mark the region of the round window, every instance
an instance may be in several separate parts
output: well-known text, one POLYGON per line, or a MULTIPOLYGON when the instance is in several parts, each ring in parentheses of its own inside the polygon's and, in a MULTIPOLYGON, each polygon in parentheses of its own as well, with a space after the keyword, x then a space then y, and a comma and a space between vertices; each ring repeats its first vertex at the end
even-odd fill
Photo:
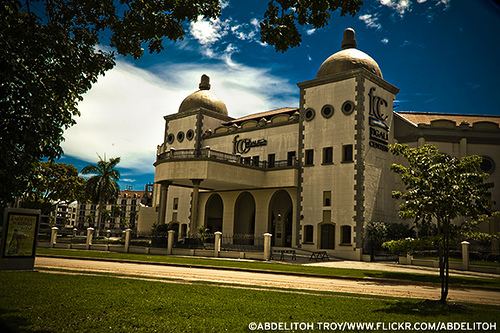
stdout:
POLYGON ((321 115, 322 114, 324 118, 329 118, 333 115, 334 111, 334 110, 333 106, 329 105, 324 105, 321 111, 321 115))
POLYGON ((310 121, 315 118, 315 113, 314 109, 310 108, 309 108, 305 110, 304 116, 306 121, 310 121))
POLYGON ((184 132, 180 131, 177 134, 177 138, 178 142, 182 142, 184 139, 184 132))
POLYGON ((491 158, 487 156, 482 156, 482 161, 480 165, 480 167, 483 172, 491 174, 494 170, 495 168, 495 164, 492 158, 491 158))
POLYGON ((194 131, 191 129, 190 129, 186 132, 186 136, 187 140, 191 141, 194 137, 194 131))
POLYGON ((342 112, 347 115, 351 114, 354 110, 354 103, 351 101, 345 101, 342 106, 342 112))
POLYGON ((167 142, 168 144, 172 144, 173 143, 175 138, 174 134, 170 133, 171 134, 168 134, 167 138, 167 142))

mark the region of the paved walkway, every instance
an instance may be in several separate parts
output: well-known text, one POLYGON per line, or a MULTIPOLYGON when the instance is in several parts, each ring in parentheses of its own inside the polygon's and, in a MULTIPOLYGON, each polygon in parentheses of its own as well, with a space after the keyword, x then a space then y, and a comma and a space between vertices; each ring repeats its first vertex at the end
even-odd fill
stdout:
MULTIPOLYGON (((217 283, 223 285, 254 286, 281 289, 291 289, 311 291, 323 291, 386 296, 427 299, 438 299, 440 292, 439 288, 427 285, 416 285, 411 283, 397 282, 384 283, 371 281, 360 281, 341 279, 312 277, 294 276, 279 274, 236 271, 156 265, 126 263, 92 260, 67 259, 44 257, 37 257, 35 263, 36 268, 40 270, 46 268, 67 271, 110 273, 126 276, 150 277, 161 279, 174 279, 180 281, 190 282, 199 281, 217 283)), ((500 292, 483 290, 460 288, 462 289, 451 289, 449 293, 449 300, 461 302, 500 305, 500 292)))
MULTIPOLYGON (((357 269, 374 270, 409 273, 416 274, 430 274, 434 275, 439 274, 439 269, 437 268, 409 265, 402 265, 390 262, 369 262, 353 261, 339 260, 337 261, 332 261, 308 263, 303 265, 339 268, 357 269)), ((468 276, 488 278, 495 278, 500 279, 500 275, 485 273, 468 271, 450 270, 450 276, 468 276)))

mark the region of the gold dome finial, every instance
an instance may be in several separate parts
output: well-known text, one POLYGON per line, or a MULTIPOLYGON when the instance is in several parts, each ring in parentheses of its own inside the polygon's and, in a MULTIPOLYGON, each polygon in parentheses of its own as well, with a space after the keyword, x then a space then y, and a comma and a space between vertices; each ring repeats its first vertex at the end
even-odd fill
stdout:
POLYGON ((356 48, 357 44, 356 42, 355 33, 354 29, 350 28, 347 28, 344 32, 341 47, 342 49, 355 48, 356 48))
POLYGON ((201 81, 199 85, 199 89, 202 90, 210 90, 210 79, 207 75, 203 74, 201 77, 201 81))

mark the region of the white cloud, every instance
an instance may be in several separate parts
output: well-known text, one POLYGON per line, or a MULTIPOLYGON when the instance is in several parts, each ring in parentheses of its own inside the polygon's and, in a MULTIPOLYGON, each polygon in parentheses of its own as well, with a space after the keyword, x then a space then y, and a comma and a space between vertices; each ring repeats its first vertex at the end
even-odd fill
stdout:
POLYGON ((309 35, 311 35, 315 33, 316 29, 314 28, 306 30, 306 34, 309 35))
MULTIPOLYGON (((138 68, 122 60, 118 60, 116 67, 98 80, 79 105, 82 116, 76 119, 78 123, 66 131, 64 135, 66 139, 62 146, 66 155, 92 162, 97 158, 96 153, 110 157, 121 156, 120 167, 133 169, 139 173, 152 172, 156 151, 156 146, 162 142, 164 133, 163 115, 176 113, 182 100, 191 93, 197 90, 201 74, 207 74, 211 77, 212 92, 226 103, 230 116, 235 117, 283 106, 298 106, 297 88, 285 79, 272 75, 267 69, 251 67, 232 62, 232 66, 223 62, 216 64, 194 64, 188 63, 156 66, 149 71, 138 68)), ((228 46, 228 53, 235 52, 234 46, 228 46)))
POLYGON ((308 61, 312 61, 312 58, 309 54, 307 55, 308 61))
POLYGON ((379 0, 380 4, 396 10, 401 17, 407 12, 411 11, 411 4, 410 0, 379 0))
POLYGON ((220 40, 223 36, 227 35, 229 27, 229 20, 220 21, 220 19, 212 19, 208 20, 199 15, 197 21, 190 23, 190 32, 193 37, 202 45, 210 45, 220 40))
POLYGON ((220 0, 219 2, 221 9, 224 9, 228 7, 229 6, 229 2, 231 1, 228 0, 220 0))
POLYGON ((135 179, 127 178, 120 178, 120 181, 123 182, 132 183, 137 181, 135 179))
POLYGON ((365 14, 358 17, 361 21, 363 21, 368 28, 380 29, 382 27, 380 23, 378 21, 378 16, 375 14, 365 14))
POLYGON ((388 44, 389 43, 389 39, 388 38, 384 38, 380 41, 384 44, 388 44))

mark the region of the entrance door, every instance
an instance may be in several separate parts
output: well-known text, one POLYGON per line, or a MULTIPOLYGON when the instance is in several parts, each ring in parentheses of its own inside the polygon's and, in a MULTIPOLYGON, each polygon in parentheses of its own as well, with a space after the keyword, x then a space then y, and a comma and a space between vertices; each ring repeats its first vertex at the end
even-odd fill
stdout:
POLYGON ((268 232, 272 234, 271 244, 272 246, 287 247, 291 247, 292 245, 293 210, 293 206, 291 198, 287 191, 283 190, 276 191, 271 198, 269 206, 269 211, 268 232))

